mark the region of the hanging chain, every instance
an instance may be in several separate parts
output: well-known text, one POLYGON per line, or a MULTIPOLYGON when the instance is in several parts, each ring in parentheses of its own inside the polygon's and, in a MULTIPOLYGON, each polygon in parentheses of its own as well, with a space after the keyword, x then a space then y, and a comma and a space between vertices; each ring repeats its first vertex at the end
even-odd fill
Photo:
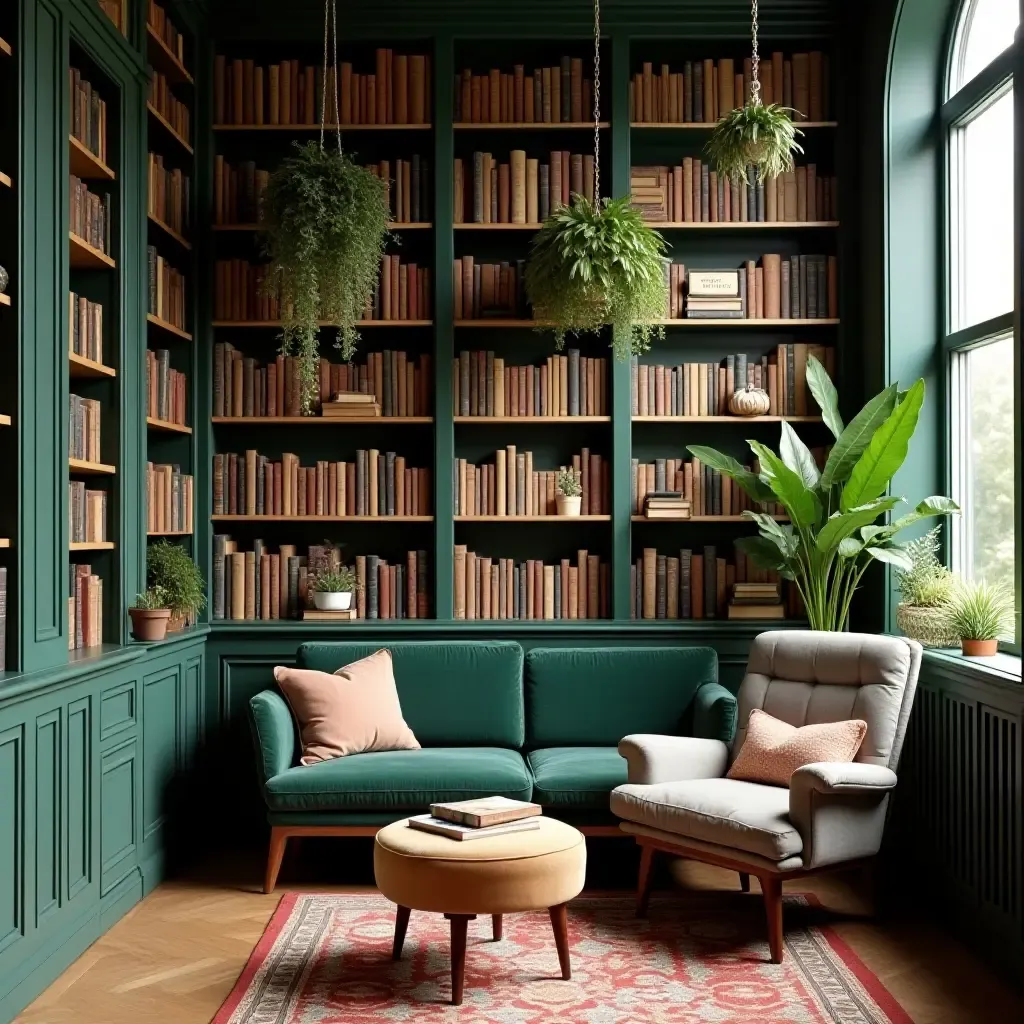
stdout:
POLYGON ((329 30, 333 46, 332 56, 333 62, 330 68, 334 75, 331 97, 335 115, 334 122, 338 152, 342 152, 340 117, 338 106, 338 89, 340 84, 338 78, 338 62, 337 57, 338 41, 336 19, 336 0, 324 0, 324 44, 321 99, 320 140, 320 147, 323 151, 328 111, 327 95, 328 77, 328 52, 329 30))
POLYGON ((757 106, 760 102, 761 87, 759 79, 758 20, 758 0, 752 0, 751 4, 752 20, 752 49, 751 72, 751 103, 757 106))
POLYGON ((593 190, 595 206, 600 206, 600 82, 600 0, 594 0, 594 49, 593 72, 593 105, 594 127, 594 171, 593 190))
POLYGON ((327 110, 327 89, 328 69, 327 65, 328 53, 328 0, 324 0, 323 56, 320 131, 320 149, 323 150, 324 142, 325 125, 327 110))

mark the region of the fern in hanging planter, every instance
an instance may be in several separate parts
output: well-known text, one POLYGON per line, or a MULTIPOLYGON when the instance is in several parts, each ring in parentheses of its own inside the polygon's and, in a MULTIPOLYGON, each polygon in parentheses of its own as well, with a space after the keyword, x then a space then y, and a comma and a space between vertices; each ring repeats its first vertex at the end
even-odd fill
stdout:
POLYGON ((751 168, 755 169, 758 180, 763 181, 777 177, 793 168, 793 153, 802 153, 803 149, 796 140, 796 134, 803 134, 794 124, 791 117, 792 109, 776 104, 764 105, 756 97, 742 107, 732 110, 716 125, 705 147, 705 152, 716 167, 719 177, 749 183, 748 175, 751 168))
POLYGON ((551 322, 557 349, 563 348, 566 334, 593 333, 610 324, 613 329, 612 351, 619 360, 647 351, 654 337, 663 337, 664 329, 659 323, 666 315, 667 293, 664 238, 645 223, 639 211, 631 207, 629 197, 595 203, 575 193, 569 206, 563 206, 550 215, 536 235, 525 273, 526 292, 536 317, 551 322))
POLYGON ((357 326, 377 284, 388 231, 389 211, 387 183, 355 163, 348 155, 311 142, 300 146, 270 176, 263 200, 262 221, 270 264, 265 286, 279 297, 282 321, 282 352, 297 356, 303 412, 310 413, 319 393, 319 357, 318 327, 321 322, 338 327, 337 345, 344 360, 351 358, 358 340, 357 326))

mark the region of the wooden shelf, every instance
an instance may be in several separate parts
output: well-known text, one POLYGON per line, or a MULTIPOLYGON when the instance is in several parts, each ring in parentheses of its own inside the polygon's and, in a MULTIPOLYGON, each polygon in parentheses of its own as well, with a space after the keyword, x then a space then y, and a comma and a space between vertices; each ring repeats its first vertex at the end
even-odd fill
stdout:
POLYGON ((116 369, 72 352, 69 352, 70 376, 74 378, 81 378, 116 377, 116 369))
POLYGON ((521 423, 552 424, 584 424, 611 423, 611 416, 593 415, 561 416, 471 416, 456 415, 453 421, 458 424, 517 424, 521 423))
MULTIPOLYGON (((594 121, 562 122, 535 122, 454 122, 452 128, 456 130, 594 130, 594 121)), ((610 121, 601 121, 598 127, 605 129, 610 127, 610 121)))
POLYGON ((650 227, 656 230, 794 230, 839 228, 839 221, 753 221, 675 222, 647 222, 650 227))
MULTIPOLYGON (((304 124, 241 124, 213 124, 213 131, 275 131, 279 132, 300 131, 318 132, 322 129, 320 123, 308 123, 304 124)), ((342 132, 361 131, 427 131, 432 129, 432 124, 419 124, 404 123, 400 124, 327 124, 323 126, 324 130, 329 131, 341 130, 342 132)))
POLYGON ((11 416, 6 414, 0 414, 0 426, 11 426, 13 421, 11 416))
POLYGON ((453 230, 490 231, 537 231, 542 227, 542 223, 490 223, 462 222, 453 224, 453 230))
POLYGON ((69 542, 69 551, 73 552, 84 551, 88 551, 111 550, 115 548, 115 542, 111 541, 88 541, 84 542, 69 542))
MULTIPOLYGON (((421 327, 433 327, 433 320, 366 320, 357 322, 356 327, 361 328, 388 327, 400 328, 421 327)), ((260 328, 281 328, 283 323, 279 320, 269 321, 251 321, 213 320, 212 327, 260 328)), ((325 321, 320 321, 318 327, 327 328, 336 326, 325 321)))
POLYGON ((69 468, 72 473, 83 475, 114 475, 116 472, 116 467, 108 464, 92 462, 80 459, 69 458, 69 468))
POLYGON ((730 415, 696 416, 676 416, 636 415, 631 418, 634 423, 685 422, 702 423, 779 423, 783 422, 798 423, 822 423, 822 417, 808 415, 798 416, 794 415, 788 416, 769 415, 746 417, 730 415))
POLYGON ((177 56, 151 26, 147 24, 147 50, 150 63, 173 83, 193 85, 194 80, 177 56))
POLYGON ((159 218, 152 214, 147 214, 148 221, 157 227, 167 236, 177 243, 178 245, 187 250, 192 250, 192 245, 188 240, 159 218))
MULTIPOLYGON (((211 229, 215 232, 251 232, 263 230, 259 223, 248 222, 233 224, 213 225, 211 229)), ((433 222, 388 222, 388 229, 396 231, 415 230, 426 230, 434 228, 433 222)))
POLYGON ((71 173, 84 180, 98 180, 111 181, 115 180, 115 172, 97 156, 84 144, 73 135, 69 135, 69 169, 71 173))
POLYGON ((0 36, 0 53, 8 56, 12 56, 12 48, 10 44, 4 39, 0 36))
POLYGON ((609 522, 613 519, 611 515, 600 514, 602 515, 582 515, 572 516, 550 515, 510 515, 506 516, 490 515, 457 515, 453 517, 456 522, 520 523, 525 522, 543 523, 555 522, 567 525, 579 522, 609 522))
POLYGON ((0 305, 11 306, 11 298, 8 294, 4 293, 0 293, 0 305))
POLYGON ((193 536, 193 530, 168 530, 166 531, 147 531, 147 537, 189 536, 193 536))
POLYGON ((10 188, 14 187, 13 186, 13 181, 11 177, 7 174, 3 172, 0 172, 0 185, 10 188))
MULTIPOLYGON (((636 129, 668 129, 691 130, 702 130, 711 131, 719 122, 641 122, 631 121, 630 127, 636 129)), ((837 121, 822 121, 818 122, 804 121, 794 123, 797 128, 801 129, 835 128, 839 126, 837 121)))
POLYGON ((369 516, 365 515, 349 516, 321 516, 255 515, 221 514, 210 516, 213 522, 322 522, 396 523, 429 523, 434 521, 433 515, 419 516, 400 515, 382 516, 369 516))
POLYGON ((153 314, 147 314, 146 320, 148 324, 167 333, 171 334, 190 343, 193 339, 192 335, 181 329, 165 321, 153 314))
POLYGON ((73 232, 69 232, 70 254, 70 266, 75 269, 87 269, 92 270, 116 268, 116 262, 108 255, 87 243, 73 232))
POLYGON ((682 326, 699 328, 706 327, 789 327, 839 325, 839 318, 803 318, 791 319, 741 318, 679 318, 659 320, 660 325, 676 327, 682 326))
MULTIPOLYGON (((719 516, 695 515, 689 517, 671 518, 650 518, 640 515, 632 515, 631 522, 637 523, 684 523, 688 522, 711 523, 750 523, 754 526, 754 521, 742 515, 719 516)), ((783 515, 776 515, 771 518, 779 522, 788 522, 790 517, 783 515)))
POLYGON ((213 416, 210 421, 214 424, 230 424, 256 426, 287 425, 312 426, 317 425, 368 425, 372 424, 395 425, 424 425, 433 424, 433 417, 369 416, 347 417, 299 416, 253 416, 249 417, 221 416, 213 416))
POLYGON ((171 433, 176 433, 188 435, 192 435, 192 428, 187 426, 147 416, 146 422, 148 427, 154 430, 171 433))
POLYGON ((150 115, 156 123, 160 125, 166 134, 180 146, 191 157, 194 153, 193 148, 186 139, 182 137, 164 117, 151 103, 147 102, 147 109, 150 115))
POLYGON ((454 319, 454 327, 482 327, 505 328, 525 328, 552 327, 554 322, 520 318, 489 318, 487 319, 454 319))
POLYGON ((10 548, 11 542, 9 538, 4 537, 0 537, 0 549, 5 549, 10 548))

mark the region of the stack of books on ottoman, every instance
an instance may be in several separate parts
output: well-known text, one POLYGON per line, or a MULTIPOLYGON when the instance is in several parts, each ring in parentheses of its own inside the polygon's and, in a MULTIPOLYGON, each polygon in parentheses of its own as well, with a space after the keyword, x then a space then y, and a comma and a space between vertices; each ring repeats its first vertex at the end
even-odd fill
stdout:
POLYGON ((536 804, 498 796, 446 803, 435 803, 430 805, 430 813, 411 817, 408 824, 412 828, 462 841, 537 829, 540 825, 539 817, 543 809, 536 804))
POLYGON ((374 394, 366 394, 359 392, 336 392, 329 401, 323 401, 321 408, 322 417, 331 418, 360 417, 377 417, 381 415, 381 408, 374 394))
POLYGON ((691 502, 683 497, 683 493, 678 491, 651 491, 644 497, 644 516, 649 519, 689 519, 691 515, 691 502))
POLYGON ((733 599, 728 606, 728 619, 782 619, 786 615, 781 600, 780 587, 778 583, 741 582, 734 585, 733 599))

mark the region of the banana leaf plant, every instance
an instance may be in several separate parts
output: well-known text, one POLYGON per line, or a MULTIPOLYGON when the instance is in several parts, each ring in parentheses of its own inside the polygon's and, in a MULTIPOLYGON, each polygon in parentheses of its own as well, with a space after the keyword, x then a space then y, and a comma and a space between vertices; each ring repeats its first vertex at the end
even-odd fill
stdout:
POLYGON ((781 503, 790 521, 784 523, 761 511, 743 512, 758 525, 759 535, 738 541, 745 553, 758 564, 794 582, 802 598, 811 630, 845 631, 848 627, 851 602, 865 572, 875 560, 909 571, 912 560, 896 538, 900 532, 926 518, 958 512, 958 505, 945 496, 923 498, 915 507, 888 522, 880 521, 905 501, 887 493, 892 478, 905 461, 925 397, 923 379, 902 393, 895 382, 869 401, 846 426, 840 416, 836 389, 819 361, 808 356, 806 373, 808 386, 821 411, 823 420, 835 438, 823 468, 789 424, 783 421, 779 453, 754 440, 747 441, 758 462, 758 473, 750 472, 735 459, 712 448, 698 445, 687 446, 696 458, 734 480, 756 502, 781 503))

